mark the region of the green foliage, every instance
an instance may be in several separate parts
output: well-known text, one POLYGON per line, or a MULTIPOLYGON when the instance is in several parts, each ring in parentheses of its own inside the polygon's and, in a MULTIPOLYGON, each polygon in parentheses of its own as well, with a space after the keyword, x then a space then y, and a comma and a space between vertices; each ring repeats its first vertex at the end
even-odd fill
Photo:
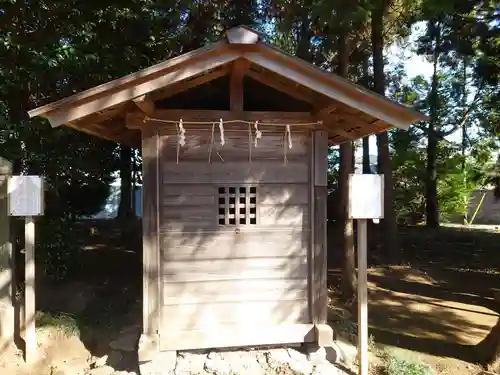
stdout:
POLYGON ((59 332, 64 333, 62 334, 69 337, 71 336, 75 336, 80 334, 79 322, 72 315, 64 313, 51 313, 39 311, 36 311, 35 316, 36 326, 40 329, 51 328, 55 329, 59 332))
POLYGON ((59 218, 52 219, 43 217, 38 226, 39 233, 37 237, 37 260, 43 264, 44 273, 48 280, 59 281, 67 280, 79 270, 80 263, 79 260, 79 253, 80 249, 75 240, 76 236, 73 222, 59 218))
POLYGON ((421 221, 425 214, 424 176, 425 170, 425 154, 419 142, 419 138, 418 133, 414 127, 407 132, 397 130, 392 135, 392 140, 394 147, 394 151, 392 157, 393 164, 394 194, 395 207, 398 223, 415 224, 421 221))
POLYGON ((385 360, 386 371, 387 375, 434 375, 435 373, 430 366, 422 362, 417 359, 408 357, 398 353, 388 352, 390 353, 386 353, 385 360))
MULTIPOLYGON (((432 115, 432 121, 419 123, 407 132, 391 131, 391 151, 394 169, 394 193, 396 209, 400 222, 417 222, 425 218, 426 182, 432 174, 437 176, 437 194, 443 219, 464 212, 468 195, 473 188, 489 183, 500 187, 500 163, 491 162, 491 150, 498 145, 484 146, 480 140, 498 136, 500 125, 500 88, 499 17, 495 1, 425 0, 357 1, 293 0, 194 0, 129 0, 104 2, 67 0, 20 2, 10 0, 2 4, 0 30, 0 144, 2 156, 14 162, 16 173, 43 174, 49 189, 46 194, 46 217, 42 221, 40 249, 47 274, 57 280, 66 278, 77 265, 78 250, 72 240, 71 219, 95 213, 107 197, 112 176, 120 167, 117 145, 64 127, 53 129, 43 120, 26 118, 28 110, 124 75, 214 41, 225 28, 243 23, 257 28, 281 48, 331 71, 337 67, 339 41, 345 32, 351 48, 349 77, 370 87, 372 79, 368 58, 371 54, 370 15, 383 9, 385 46, 389 46, 407 36, 415 20, 426 23, 426 31, 418 44, 418 52, 436 64, 435 81, 419 77, 408 83, 401 65, 387 74, 388 96, 432 115), (428 168, 427 140, 436 137, 436 161, 428 168), (449 135, 463 129, 464 137, 460 144, 449 139, 449 135)), ((338 183, 338 149, 329 151, 329 188, 334 194, 338 183)), ((334 196, 331 207, 335 207, 338 199, 334 196)))
MULTIPOLYGON (((438 197, 440 208, 440 218, 445 221, 462 217, 467 214, 471 195, 474 190, 491 183, 495 175, 492 171, 496 164, 493 158, 493 152, 496 148, 491 143, 479 142, 469 151, 465 161, 458 147, 449 142, 442 142, 438 148, 438 197)), ((418 141, 417 130, 411 128, 409 132, 395 131, 392 136, 394 148, 393 158, 394 176, 394 193, 397 216, 400 223, 413 224, 421 222, 425 217, 425 149, 418 141)))

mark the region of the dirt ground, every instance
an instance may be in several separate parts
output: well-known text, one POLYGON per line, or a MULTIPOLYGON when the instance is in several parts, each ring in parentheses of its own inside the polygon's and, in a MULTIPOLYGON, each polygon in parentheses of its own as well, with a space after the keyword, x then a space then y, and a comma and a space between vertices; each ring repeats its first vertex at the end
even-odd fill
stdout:
MULTIPOLYGON (((494 290, 500 290, 500 254, 497 254, 500 234, 481 230, 471 231, 458 228, 444 228, 438 231, 429 231, 423 228, 410 228, 401 230, 401 244, 406 266, 386 267, 380 259, 381 247, 375 242, 370 245, 369 300, 369 313, 370 333, 374 339, 374 350, 381 353, 387 350, 399 351, 431 365, 438 374, 477 374, 487 350, 481 343, 499 318, 499 308, 493 298, 494 290)), ((40 319, 38 334, 40 358, 34 366, 25 366, 20 350, 11 348, 0 353, 0 375, 44 375, 79 374, 75 372, 63 372, 63 368, 87 368, 92 358, 99 358, 109 353, 109 344, 123 328, 132 325, 140 325, 141 302, 140 256, 135 241, 127 241, 128 245, 122 245, 118 232, 106 227, 96 230, 83 229, 81 258, 82 273, 59 285, 37 282, 37 309, 42 315, 53 316, 62 312, 71 317, 69 336, 62 333, 55 318, 54 324, 40 319)), ((330 283, 334 288, 338 283, 338 268, 333 265, 330 272, 330 283)), ((135 364, 131 363, 116 369, 118 374, 133 373, 135 364)), ((354 313, 351 320, 355 321, 354 313)))
MULTIPOLYGON (((500 256, 498 249, 500 234, 497 229, 492 227, 466 228, 457 225, 434 230, 418 227, 400 229, 400 236, 403 258, 407 266, 394 267, 381 265, 380 246, 372 240, 369 256, 372 267, 369 271, 369 325, 376 347, 381 353, 388 350, 398 352, 407 357, 416 359, 431 365, 438 374, 477 374, 482 369, 481 365, 490 356, 493 349, 483 342, 499 319, 500 305, 494 300, 493 293, 500 290, 500 256)), ((330 273, 330 283, 338 288, 339 270, 332 267, 330 273)))
POLYGON ((458 272, 448 272, 429 270, 425 271, 407 267, 388 269, 371 269, 369 276, 369 316, 370 332, 374 337, 375 342, 380 348, 399 351, 419 359, 433 367, 438 374, 477 374, 480 369, 479 363, 484 352, 480 344, 497 322, 499 316, 492 300, 484 296, 485 285, 493 286, 491 282, 486 284, 481 276, 477 282, 471 275, 462 275, 458 272))

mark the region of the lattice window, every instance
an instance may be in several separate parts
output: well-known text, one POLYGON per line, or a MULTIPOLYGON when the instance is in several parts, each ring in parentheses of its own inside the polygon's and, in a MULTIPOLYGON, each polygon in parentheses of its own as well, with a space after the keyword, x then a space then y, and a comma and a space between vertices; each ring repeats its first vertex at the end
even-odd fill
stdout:
POLYGON ((257 225, 257 188, 254 186, 231 186, 229 187, 219 187, 218 192, 218 221, 219 225, 257 225))

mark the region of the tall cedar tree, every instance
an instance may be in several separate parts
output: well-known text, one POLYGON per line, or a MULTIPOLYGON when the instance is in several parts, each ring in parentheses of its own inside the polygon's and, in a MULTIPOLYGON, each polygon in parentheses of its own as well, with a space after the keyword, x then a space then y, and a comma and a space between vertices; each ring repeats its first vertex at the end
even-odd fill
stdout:
POLYGON ((132 190, 132 151, 128 146, 121 145, 119 149, 120 151, 120 156, 119 160, 120 168, 120 201, 118 209, 118 218, 123 219, 130 218, 134 216, 132 201, 133 197, 132 190))
MULTIPOLYGON (((396 217, 393 204, 393 184, 391 158, 389 151, 389 140, 387 131, 377 135, 378 157, 378 172, 384 175, 384 218, 383 222, 384 230, 384 235, 387 252, 392 263, 398 263, 400 259, 398 240, 396 217)), ((372 11, 371 20, 371 25, 373 60, 374 84, 374 91, 385 96, 384 54, 383 56, 384 44, 384 16, 389 5, 389 0, 379 0, 372 11)))
MULTIPOLYGON (((353 220, 347 217, 349 199, 348 178, 349 174, 353 172, 353 142, 345 142, 340 145, 339 187, 340 196, 339 203, 339 225, 342 230, 342 247, 343 251, 342 274, 342 279, 341 290, 343 299, 347 300, 351 298, 355 295, 357 282, 356 275, 356 255, 354 245, 353 220)), ((337 74, 343 77, 348 77, 349 61, 349 46, 347 25, 343 22, 339 28, 338 39, 337 74)))
MULTIPOLYGON (((369 136, 363 137, 362 142, 362 148, 363 152, 362 161, 362 170, 364 174, 371 174, 370 146, 369 148, 369 136)), ((369 64, 369 54, 365 53, 363 56, 362 65, 362 83, 365 88, 370 88, 369 64)))

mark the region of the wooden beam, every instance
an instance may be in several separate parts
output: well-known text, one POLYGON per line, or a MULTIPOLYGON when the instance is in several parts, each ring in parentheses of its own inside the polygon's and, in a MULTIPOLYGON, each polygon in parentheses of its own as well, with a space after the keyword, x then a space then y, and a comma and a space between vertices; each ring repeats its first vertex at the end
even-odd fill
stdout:
POLYGON ((231 111, 239 112, 243 111, 244 97, 243 79, 250 66, 250 62, 247 60, 240 59, 233 62, 233 69, 231 73, 230 88, 230 105, 231 111))
POLYGON ((69 124, 77 124, 81 125, 88 124, 95 124, 115 119, 115 118, 119 117, 122 111, 125 111, 125 105, 120 105, 115 107, 106 109, 98 112, 93 113, 80 119, 77 121, 65 124, 65 125, 72 126, 69 124))
POLYGON ((296 88, 297 86, 296 84, 288 85, 283 83, 278 79, 274 79, 265 75, 264 75, 252 70, 247 71, 247 76, 248 76, 260 83, 267 86, 271 87, 292 97, 296 99, 310 103, 314 103, 315 99, 312 95, 308 95, 302 92, 296 88))
POLYGON ((145 94, 131 100, 134 102, 134 103, 144 114, 152 116, 156 110, 154 101, 149 97, 150 96, 145 94))
POLYGON ((341 111, 331 112, 335 109, 330 106, 316 112, 317 119, 322 119, 325 124, 337 124, 343 122, 347 123, 347 129, 344 127, 340 128, 334 125, 329 125, 328 128, 345 138, 353 140, 360 138, 368 134, 377 133, 377 128, 381 131, 387 130, 379 127, 376 123, 377 121, 373 123, 368 123, 362 120, 358 117, 354 115, 341 111))
POLYGON ((309 112, 290 112, 268 111, 245 111, 241 112, 214 110, 167 109, 156 111, 154 116, 150 118, 141 113, 135 112, 127 113, 125 122, 128 129, 139 129, 145 127, 146 123, 150 125, 166 125, 160 121, 154 121, 159 120, 176 122, 181 119, 187 123, 195 121, 198 122, 217 122, 221 119, 234 121, 236 120, 252 122, 258 121, 268 123, 283 123, 285 122, 290 124, 311 123, 317 122, 309 112))
POLYGON ((367 122, 356 116, 345 112, 340 112, 337 114, 337 118, 341 118, 347 122, 357 126, 364 127, 370 126, 376 128, 380 125, 376 125, 382 121, 375 118, 372 122, 367 122))
POLYGON ((83 103, 79 103, 72 107, 57 110, 44 115, 54 127, 76 120, 93 113, 123 103, 150 92, 190 78, 208 70, 224 65, 233 61, 240 57, 240 53, 235 51, 227 51, 226 53, 222 53, 209 56, 202 60, 188 64, 179 69, 163 75, 154 78, 145 82, 139 83, 134 86, 124 88, 119 91, 109 95, 92 99, 83 103))
POLYGON ((349 133, 347 132, 343 129, 335 125, 336 121, 333 119, 329 118, 327 121, 323 120, 323 128, 330 133, 332 133, 340 136, 348 140, 355 140, 359 138, 354 134, 349 133))
POLYGON ((220 326, 207 326, 205 329, 172 331, 164 328, 160 332, 160 350, 164 351, 173 350, 189 350, 209 348, 268 345, 270 342, 274 344, 281 344, 311 342, 315 341, 314 324, 298 324, 279 324, 275 325, 265 324, 239 325, 233 324, 228 324, 220 326))
POLYGON ((329 115, 333 112, 337 110, 338 106, 338 103, 332 103, 334 104, 327 105, 327 106, 322 108, 317 111, 314 112, 314 116, 315 115, 319 117, 325 117, 329 115))
POLYGON ((30 118, 37 116, 45 116, 46 113, 58 110, 62 107, 73 106, 77 102, 83 100, 88 100, 93 96, 103 94, 108 91, 115 90, 123 86, 129 88, 135 81, 140 80, 144 81, 147 77, 156 76, 162 72, 167 73, 177 69, 179 67, 183 67, 191 61, 219 50, 223 53, 224 47, 228 44, 224 41, 221 41, 164 61, 142 70, 87 90, 32 110, 28 111, 30 118))
POLYGON ((208 73, 195 77, 191 79, 182 81, 163 90, 150 94, 151 100, 160 100, 165 99, 172 96, 188 90, 200 85, 204 84, 221 77, 227 75, 232 69, 230 65, 227 65, 222 67, 208 73))
POLYGON ((410 116, 409 111, 401 109, 395 104, 384 98, 375 98, 373 94, 359 90, 355 91, 356 86, 347 82, 340 83, 338 78, 324 71, 320 71, 309 66, 305 66, 303 62, 298 62, 294 59, 276 51, 273 51, 271 47, 263 46, 264 51, 260 52, 249 52, 244 54, 244 57, 253 63, 273 72, 296 82, 330 98, 345 104, 350 107, 355 108, 372 116, 383 120, 393 125, 407 130, 412 121, 408 120, 400 115, 410 116), (398 113, 389 111, 389 107, 394 109, 398 108, 398 113))
POLYGON ((342 129, 334 126, 328 129, 331 132, 335 134, 337 134, 349 140, 355 140, 359 138, 354 134, 349 133, 342 129))
POLYGON ((70 127, 77 131, 85 133, 89 135, 104 139, 129 146, 129 147, 138 148, 138 139, 134 140, 132 136, 128 136, 129 129, 121 130, 119 134, 115 134, 107 129, 103 126, 98 124, 89 124, 69 123, 65 125, 70 127))

